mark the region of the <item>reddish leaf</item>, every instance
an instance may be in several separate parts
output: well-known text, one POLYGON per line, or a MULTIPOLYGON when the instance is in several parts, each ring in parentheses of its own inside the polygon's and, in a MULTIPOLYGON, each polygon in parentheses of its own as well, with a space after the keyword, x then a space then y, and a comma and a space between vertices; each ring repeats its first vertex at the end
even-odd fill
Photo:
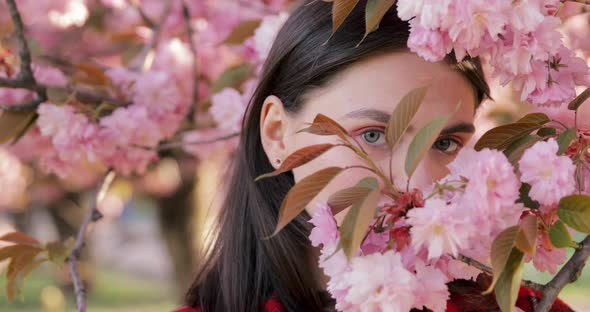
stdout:
POLYGON ((502 150, 508 147, 509 145, 536 130, 542 127, 542 125, 537 123, 515 123, 493 128, 484 134, 475 145, 475 149, 479 151, 485 148, 488 148, 502 150))
POLYGON ((110 78, 106 75, 101 67, 95 64, 89 63, 80 63, 75 65, 75 67, 77 70, 73 75, 73 79, 75 82, 79 82, 92 85, 107 86, 110 82, 110 78))
POLYGON ((352 205, 356 202, 366 197, 371 190, 370 188, 356 186, 340 190, 330 196, 328 200, 328 204, 332 210, 332 212, 334 215, 338 213, 348 207, 352 205))
POLYGON ((317 114, 312 123, 309 127, 297 131, 297 133, 306 132, 318 135, 336 135, 345 141, 346 141, 348 135, 346 130, 339 124, 335 121, 328 117, 322 114, 317 114))
POLYGON ((0 262, 6 260, 6 259, 16 257, 21 254, 26 253, 36 252, 37 253, 43 251, 43 249, 36 247, 28 245, 9 245, 11 246, 7 246, 0 248, 0 262))
POLYGON ((343 23, 345 19, 349 16, 358 2, 358 0, 333 0, 332 9, 332 16, 333 26, 332 33, 335 33, 338 29, 343 23))
POLYGON ((8 300, 12 301, 18 289, 16 289, 16 279, 19 273, 23 269, 31 264, 38 253, 39 252, 25 252, 13 257, 9 264, 6 275, 7 275, 6 287, 8 300))
POLYGON ((289 155, 281 165, 279 168, 272 172, 261 175, 256 178, 255 181, 264 178, 275 176, 284 172, 290 171, 294 168, 301 166, 318 157, 336 145, 325 143, 327 144, 320 144, 308 146, 300 149, 289 155))
POLYGON ((283 201, 279 211, 278 222, 277 226, 271 237, 275 235, 294 218, 301 213, 313 198, 337 175, 343 170, 343 168, 337 167, 329 167, 318 171, 304 178, 294 185, 288 193, 283 201))
POLYGON ((12 242, 12 243, 29 245, 34 246, 40 246, 40 242, 36 239, 23 232, 11 232, 4 235, 0 236, 0 241, 12 242))
POLYGON ((226 38, 221 44, 241 44, 248 38, 253 36, 256 29, 261 25, 261 20, 247 20, 239 23, 233 28, 231 33, 226 38))

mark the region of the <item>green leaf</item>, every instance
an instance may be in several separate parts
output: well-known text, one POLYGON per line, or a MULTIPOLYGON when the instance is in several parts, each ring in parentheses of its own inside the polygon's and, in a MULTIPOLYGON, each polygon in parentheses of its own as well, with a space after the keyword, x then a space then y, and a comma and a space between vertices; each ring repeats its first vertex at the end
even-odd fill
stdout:
POLYGON ((358 0, 334 0, 332 7, 332 19, 333 25, 332 30, 332 34, 336 32, 343 23, 344 21, 350 14, 358 3, 358 0))
POLYGON ((568 109, 576 111, 590 96, 590 88, 588 88, 585 90, 579 95, 571 102, 569 103, 568 108, 568 109))
POLYGON ((428 86, 423 86, 412 90, 405 95, 396 106, 391 116, 385 131, 386 137, 386 142, 392 150, 397 145, 409 126, 414 116, 418 110, 427 92, 428 86))
POLYGON ((232 67, 222 73, 218 79, 214 82, 211 88, 211 94, 217 93, 228 87, 237 87, 249 78, 251 73, 252 67, 249 63, 236 66, 232 67))
POLYGON ((538 218, 534 215, 527 215, 520 223, 520 230, 517 236, 515 241, 515 245, 518 249, 524 253, 534 257, 536 250, 537 245, 538 229, 538 218))
POLYGON ((531 198, 529 194, 531 187, 531 185, 527 183, 522 183, 520 188, 519 191, 519 198, 516 203, 523 203, 524 206, 533 209, 538 209, 540 206, 539 202, 536 201, 531 198))
POLYGON ((32 111, 19 112, 13 111, 0 111, 0 145, 3 144, 20 136, 32 125, 37 116, 36 111, 32 110, 32 111))
POLYGON ((256 30, 261 24, 261 20, 260 19, 256 20, 249 20, 243 21, 239 23, 234 27, 229 35, 225 39, 221 44, 241 44, 248 38, 253 36, 256 30))
POLYGON ((286 172, 305 164, 315 159, 336 145, 332 144, 325 143, 327 144, 320 144, 308 146, 300 149, 294 152, 288 156, 278 169, 268 173, 259 176, 254 180, 257 181, 260 179, 275 176, 284 172, 286 172))
POLYGON ((72 237, 63 242, 59 241, 54 242, 50 242, 46 244, 46 249, 48 252, 49 260, 58 265, 63 265, 70 254, 75 243, 75 241, 72 237))
POLYGON ((553 127, 543 127, 537 131, 537 135, 541 136, 542 137, 546 137, 551 136, 556 134, 556 129, 553 127))
POLYGON ((558 219, 554 224, 549 231, 549 235, 551 242, 555 247, 560 248, 570 247, 574 248, 578 248, 578 244, 574 242, 564 222, 558 219))
POLYGON ((372 189, 365 187, 354 186, 340 190, 330 196, 327 203, 332 210, 333 216, 348 207, 352 205, 356 202, 366 197, 372 189))
POLYGON ((504 312, 513 312, 518 296, 523 275, 524 263, 524 254, 516 248, 511 250, 504 270, 498 279, 495 286, 495 294, 496 300, 500 308, 504 312))
POLYGON ((590 196, 586 195, 572 195, 564 197, 560 201, 557 213, 559 217, 565 224, 578 231, 585 233, 590 234, 590 196))
POLYGON ((493 275, 493 279, 492 283, 486 293, 490 292, 494 289, 495 285, 502 273, 505 269, 508 263, 509 258, 515 245, 515 241, 520 231, 520 226, 512 226, 502 231, 494 240, 492 244, 491 251, 491 260, 493 275))
POLYGON ((558 155, 562 155, 567 149, 573 140, 576 138, 577 132, 575 128, 569 128, 558 136, 556 140, 558 143, 559 148, 557 154, 558 155))
POLYGON ((305 177, 293 186, 285 197, 279 210, 278 223, 274 232, 271 237, 275 236, 278 232, 305 209, 305 208, 330 181, 344 169, 340 167, 327 167, 312 174, 305 177))
MULTIPOLYGON (((454 112, 453 113, 442 116, 430 122, 418 131, 416 135, 410 143, 406 157, 405 166, 405 171, 409 179, 411 177, 418 165, 437 138, 445 125, 454 112)), ((455 110, 458 110, 459 104, 455 110)))
POLYGON ((382 19, 391 7, 395 4, 396 0, 368 0, 365 9, 365 33, 361 41, 362 43, 368 34, 369 34, 377 29, 382 19))
POLYGON ((340 234, 339 247, 343 249, 348 259, 351 259, 354 254, 361 244, 367 233, 367 231, 371 222, 374 218, 377 208, 377 204, 381 195, 378 187, 378 183, 376 179, 372 177, 368 177, 361 180, 357 185, 357 187, 367 187, 372 190, 365 197, 353 204, 344 219, 339 229, 340 234))
POLYGON ((528 135, 533 131, 541 128, 543 125, 536 123, 515 123, 501 126, 491 129, 482 136, 475 145, 475 149, 479 151, 486 148, 502 150, 506 148, 514 142, 528 135))
POLYGON ((538 124, 543 125, 552 120, 545 114, 536 112, 537 113, 531 113, 526 115, 515 122, 516 123, 534 123, 538 124))

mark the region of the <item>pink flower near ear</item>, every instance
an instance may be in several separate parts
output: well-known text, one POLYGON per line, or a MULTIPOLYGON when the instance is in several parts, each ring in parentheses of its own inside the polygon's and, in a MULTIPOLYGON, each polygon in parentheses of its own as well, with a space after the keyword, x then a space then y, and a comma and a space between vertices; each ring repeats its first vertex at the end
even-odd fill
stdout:
POLYGON ((243 117, 247 106, 247 102, 239 91, 233 88, 224 88, 221 92, 214 94, 211 98, 211 107, 209 111, 220 129, 225 130, 231 133, 240 131, 243 117))
POLYGON ((333 216, 331 209, 326 203, 318 203, 312 217, 309 222, 313 224, 314 228, 312 229, 309 237, 311 241, 313 246, 319 246, 320 244, 326 246, 327 244, 335 242, 338 238, 339 235, 336 221, 333 216))
POLYGON ((553 138, 545 142, 538 142, 530 148, 526 150, 519 162, 519 169, 521 173, 521 181, 531 185, 531 189, 529 195, 540 203, 549 206, 558 203, 562 197, 572 194, 575 190, 575 181, 574 177, 575 171, 575 167, 572 161, 568 156, 557 156, 558 144, 553 138))

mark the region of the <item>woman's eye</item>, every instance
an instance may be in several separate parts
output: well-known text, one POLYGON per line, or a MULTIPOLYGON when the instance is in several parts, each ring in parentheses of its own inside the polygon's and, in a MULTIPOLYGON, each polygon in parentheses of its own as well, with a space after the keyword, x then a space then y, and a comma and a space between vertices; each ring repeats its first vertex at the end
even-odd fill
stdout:
POLYGON ((368 144, 373 145, 379 145, 384 143, 385 141, 385 135, 383 131, 374 129, 373 129, 362 132, 362 136, 363 140, 367 142, 368 144))
POLYGON ((457 152, 460 148, 461 147, 460 143, 456 140, 451 138, 443 138, 438 140, 433 144, 433 148, 439 150, 444 153, 449 154, 453 154, 457 152))

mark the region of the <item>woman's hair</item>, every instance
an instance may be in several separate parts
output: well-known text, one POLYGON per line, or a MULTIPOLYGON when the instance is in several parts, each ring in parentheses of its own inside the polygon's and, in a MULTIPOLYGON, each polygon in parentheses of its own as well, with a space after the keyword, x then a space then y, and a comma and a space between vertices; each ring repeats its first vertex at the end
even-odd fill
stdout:
MULTIPOLYGON (((206 312, 215 311, 250 312, 259 310, 274 292, 288 311, 321 311, 332 304, 318 287, 317 279, 314 275, 314 261, 311 244, 308 238, 310 232, 309 215, 304 212, 294 219, 274 237, 265 240, 274 230, 277 223, 278 210, 285 196, 294 184, 292 171, 254 182, 257 176, 274 170, 263 148, 260 135, 260 118, 262 105, 267 96, 275 95, 282 100, 285 111, 295 114, 304 104, 304 96, 314 89, 324 86, 339 73, 356 62, 375 55, 408 50, 409 24, 398 18, 394 7, 385 15, 376 31, 368 35, 361 44, 357 46, 364 34, 364 9, 366 1, 361 1, 332 36, 332 3, 321 1, 309 1, 295 9, 279 32, 264 65, 260 82, 249 104, 242 126, 240 142, 227 173, 226 195, 217 219, 212 242, 208 247, 193 284, 186 295, 186 304, 195 307, 200 306, 206 312)), ((457 68, 471 83, 476 94, 478 104, 489 95, 489 88, 486 84, 479 59, 465 59, 457 68)), ((458 63, 451 53, 445 60, 450 66, 458 63)))

